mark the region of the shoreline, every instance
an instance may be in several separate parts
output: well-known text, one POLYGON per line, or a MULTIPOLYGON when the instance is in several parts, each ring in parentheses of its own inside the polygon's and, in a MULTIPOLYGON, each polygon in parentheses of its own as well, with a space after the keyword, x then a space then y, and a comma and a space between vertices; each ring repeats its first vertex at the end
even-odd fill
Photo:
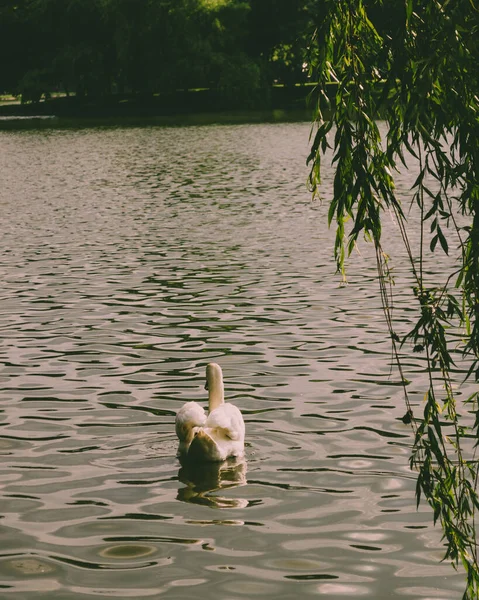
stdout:
POLYGON ((313 114, 311 110, 285 110, 277 109, 271 110, 216 112, 199 112, 184 114, 153 116, 62 116, 37 114, 25 115, 0 115, 0 131, 8 130, 50 128, 60 129, 105 127, 175 127, 246 124, 312 122, 313 114))
POLYGON ((217 90, 204 89, 198 90, 180 90, 173 93, 144 96, 111 96, 103 98, 80 98, 73 96, 54 97, 39 102, 22 104, 18 101, 6 101, 0 104, 0 130, 31 127, 71 127, 111 125, 149 125, 180 126, 185 125, 312 121, 314 111, 310 96, 315 87, 314 83, 288 87, 274 86, 250 105, 238 102, 217 90))

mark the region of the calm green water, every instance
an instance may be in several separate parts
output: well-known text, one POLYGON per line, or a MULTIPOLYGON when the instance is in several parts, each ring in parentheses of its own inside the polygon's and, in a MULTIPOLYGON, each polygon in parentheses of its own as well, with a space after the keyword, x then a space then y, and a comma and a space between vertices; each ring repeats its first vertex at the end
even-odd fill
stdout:
MULTIPOLYGON (((415 478, 408 468, 410 429, 399 420, 406 410, 396 375, 390 373, 390 352, 368 248, 352 260, 349 287, 340 287, 332 257, 333 234, 326 227, 326 209, 311 200, 306 188, 309 125, 303 123, 172 128, 111 128, 1 132, 0 379, 1 394, 0 465, 0 597, 33 600, 116 598, 223 599, 308 597, 428 600, 461 598, 462 577, 440 562, 443 550, 428 507, 415 508, 415 478), (184 471, 175 456, 174 414, 186 400, 204 401, 204 367, 211 359, 222 364, 227 397, 241 408, 247 425, 247 458, 244 464, 184 471)), ((425 367, 417 356, 407 362, 413 405, 421 406, 425 367)), ((405 191, 415 177, 411 172, 401 181, 405 191)), ((407 306, 398 314, 408 328, 407 306)), ((394 234, 389 235, 391 253, 395 252, 394 234)))

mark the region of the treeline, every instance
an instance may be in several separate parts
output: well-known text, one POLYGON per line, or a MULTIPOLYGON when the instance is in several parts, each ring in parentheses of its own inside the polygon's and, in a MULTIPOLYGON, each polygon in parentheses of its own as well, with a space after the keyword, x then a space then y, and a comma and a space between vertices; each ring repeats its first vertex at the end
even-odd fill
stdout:
POLYGON ((216 90, 234 105, 239 103, 252 106, 263 103, 274 82, 290 85, 307 81, 308 47, 313 28, 313 0, 0 0, 0 92, 22 96, 23 101, 38 101, 42 96, 55 92, 95 98, 124 94, 145 95, 170 93, 179 90, 205 88, 216 90))

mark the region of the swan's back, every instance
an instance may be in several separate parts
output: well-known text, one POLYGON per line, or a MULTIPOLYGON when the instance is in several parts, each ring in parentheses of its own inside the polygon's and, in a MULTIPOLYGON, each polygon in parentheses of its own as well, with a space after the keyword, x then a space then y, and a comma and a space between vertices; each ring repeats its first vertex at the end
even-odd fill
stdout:
POLYGON ((223 404, 210 413, 203 428, 199 428, 195 433, 188 451, 188 457, 193 460, 204 461, 223 461, 230 457, 241 457, 244 453, 244 445, 245 427, 242 415, 239 409, 235 406, 231 404, 223 404))
POLYGON ((219 430, 223 436, 232 440, 244 442, 245 431, 245 427, 242 415, 239 409, 235 405, 227 403, 229 404, 223 404, 211 412, 208 416, 206 421, 205 428, 219 430))

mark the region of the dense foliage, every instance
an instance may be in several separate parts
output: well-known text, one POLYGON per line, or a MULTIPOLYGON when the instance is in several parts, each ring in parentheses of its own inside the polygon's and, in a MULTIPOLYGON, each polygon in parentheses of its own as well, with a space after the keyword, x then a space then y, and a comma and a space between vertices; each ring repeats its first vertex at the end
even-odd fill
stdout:
POLYGON ((326 110, 327 98, 318 95, 317 130, 311 153, 313 190, 318 192, 322 156, 333 133, 334 195, 329 208, 329 220, 338 223, 335 250, 339 270, 344 273, 345 258, 363 235, 374 243, 381 297, 406 398, 407 412, 403 421, 410 422, 415 434, 411 465, 418 470, 417 499, 424 496, 433 509, 434 521, 441 522, 446 548, 445 558, 463 566, 468 577, 464 598, 479 598, 479 570, 476 531, 479 469, 476 456, 479 431, 478 391, 464 399, 457 385, 464 377, 469 388, 475 389, 479 375, 479 4, 470 0, 409 0, 394 3, 378 0, 324 0, 317 3, 320 9, 313 52, 320 93, 330 81, 338 82, 335 103, 326 110), (399 337, 392 309, 393 296, 391 262, 381 233, 385 212, 394 214, 410 264, 412 300, 416 302, 418 318, 407 335, 399 337), (407 373, 400 355, 408 347, 424 358, 428 379, 423 402, 412 405, 407 392, 407 373), (410 225, 393 179, 410 160, 418 162, 419 172, 412 189, 418 219, 410 225), (424 265, 442 261, 444 278, 439 282, 424 265), (378 114, 387 122, 387 134, 382 137, 376 121, 378 114), (419 245, 410 242, 412 227, 419 238, 419 245), (454 250, 455 260, 444 256, 454 250))
POLYGON ((288 84, 304 82, 307 76, 303 68, 311 21, 309 10, 310 0, 0 0, 0 93, 21 93, 25 100, 37 100, 42 94, 55 91, 95 97, 118 93, 139 94, 163 93, 175 90, 207 87, 222 90, 231 98, 250 94, 254 100, 275 81, 288 84))

